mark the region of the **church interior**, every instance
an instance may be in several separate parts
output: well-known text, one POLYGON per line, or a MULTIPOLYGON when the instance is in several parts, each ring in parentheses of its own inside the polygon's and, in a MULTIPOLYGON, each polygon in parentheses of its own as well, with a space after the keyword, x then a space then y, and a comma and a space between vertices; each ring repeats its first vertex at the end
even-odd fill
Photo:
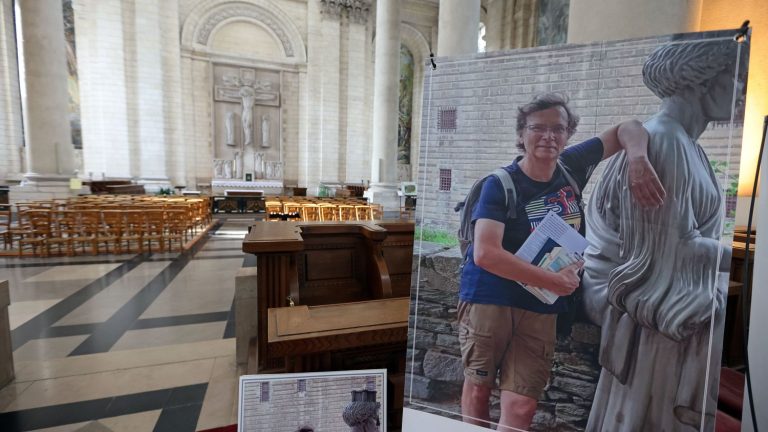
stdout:
MULTIPOLYGON (((752 35, 736 225, 746 225, 763 118, 768 112, 768 6, 760 0, 743 0, 738 7, 721 0, 131 0, 0 0, 0 228, 4 245, 0 255, 0 299, 0 431, 226 431, 238 422, 238 377, 243 374, 278 370, 307 371, 327 366, 359 369, 361 364, 326 353, 283 362, 265 354, 286 355, 303 343, 267 333, 268 307, 302 304, 318 305, 317 314, 350 314, 378 331, 378 349, 356 351, 337 335, 321 335, 324 340, 374 364, 403 373, 404 364, 392 364, 393 345, 405 337, 410 284, 417 199, 434 191, 407 192, 420 181, 425 119, 431 119, 424 81, 433 63, 439 68, 441 59, 478 56, 509 50, 735 28, 751 19, 752 35), (127 227, 119 242, 109 230, 79 238, 60 233, 76 224, 107 223, 110 216, 126 223, 158 217, 165 228, 132 238, 127 227), (361 222, 354 227, 310 230, 299 240, 293 219, 361 222), (370 300, 379 309, 331 309, 336 305, 370 300), (26 235, 34 224, 47 227, 45 239, 26 235), (257 283, 275 288, 263 297, 252 289, 257 283), (290 258, 296 250, 307 251, 303 262, 290 258), (395 316, 399 327, 379 325, 395 316), (235 337, 240 330, 255 337, 251 340, 235 337), (275 280, 255 271, 268 267, 275 280), (20 226, 22 213, 30 225, 20 226)), ((750 344, 758 417, 768 426, 768 374, 762 364, 768 350, 765 340, 750 344)), ((754 264, 768 260, 768 239, 758 237, 754 264)), ((751 295, 752 309, 768 304, 768 291, 755 289, 751 295)), ((752 314, 751 329, 768 327, 767 317, 752 314)), ((761 194, 757 217, 768 215, 768 193, 761 194)), ((768 280, 765 266, 754 265, 754 281, 768 280)))

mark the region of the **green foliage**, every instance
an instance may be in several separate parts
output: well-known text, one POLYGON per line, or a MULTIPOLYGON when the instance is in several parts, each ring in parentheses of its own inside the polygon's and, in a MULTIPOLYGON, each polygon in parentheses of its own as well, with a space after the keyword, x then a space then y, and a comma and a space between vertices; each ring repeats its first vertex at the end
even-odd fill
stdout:
POLYGON ((416 227, 414 240, 417 241, 421 240, 435 243, 447 246, 454 246, 458 245, 458 240, 455 234, 436 229, 416 227))
POLYGON ((161 196, 167 196, 175 194, 171 188, 160 188, 160 189, 156 194, 156 195, 161 196))
MULTIPOLYGON (((710 164, 713 170, 718 177, 723 174, 726 173, 728 165, 725 161, 714 160, 710 160, 710 164)), ((738 191, 738 179, 731 179, 729 184, 725 191, 726 196, 736 196, 738 191)))

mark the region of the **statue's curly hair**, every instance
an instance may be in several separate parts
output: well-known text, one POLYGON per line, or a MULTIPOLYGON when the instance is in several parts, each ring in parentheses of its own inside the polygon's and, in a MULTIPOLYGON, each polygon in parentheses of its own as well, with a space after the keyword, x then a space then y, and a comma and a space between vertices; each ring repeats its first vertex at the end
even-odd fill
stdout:
POLYGON ((646 60, 643 66, 642 72, 644 84, 656 95, 663 99, 679 93, 686 89, 693 89, 704 93, 709 87, 710 81, 723 71, 734 67, 736 61, 737 43, 729 39, 694 42, 675 42, 664 45, 656 49, 646 60))

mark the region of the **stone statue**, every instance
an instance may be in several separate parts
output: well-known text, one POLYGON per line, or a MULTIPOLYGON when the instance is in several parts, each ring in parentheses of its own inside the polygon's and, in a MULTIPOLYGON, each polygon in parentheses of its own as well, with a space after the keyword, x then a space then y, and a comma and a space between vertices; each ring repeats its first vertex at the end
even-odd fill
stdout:
POLYGON ((244 86, 240 88, 239 93, 242 99, 242 122, 244 137, 243 145, 248 146, 252 144, 253 138, 253 107, 255 100, 255 92, 253 88, 248 86, 244 86))
POLYGON ((243 177, 243 163, 240 151, 236 151, 234 157, 234 178, 239 178, 243 177))
POLYGON ((223 161, 224 171, 224 178, 228 179, 232 179, 233 177, 233 161, 231 160, 225 160, 223 161))
POLYGON ((376 391, 352 391, 352 401, 344 409, 342 415, 343 420, 351 428, 350 432, 379 432, 379 415, 380 403, 376 401, 376 391))
POLYGON ((264 159, 265 153, 261 152, 254 152, 254 173, 255 179, 263 179, 264 177, 265 166, 264 165, 264 159))
POLYGON ((234 125, 236 113, 232 112, 227 112, 225 121, 226 139, 226 146, 235 146, 234 131, 234 125))
MULTIPOLYGON (((660 208, 643 208, 631 202, 626 153, 620 153, 611 160, 589 201, 586 218, 589 247, 585 255, 584 294, 585 309, 592 320, 601 327, 600 363, 602 368, 586 431, 698 431, 706 397, 705 430, 713 431, 716 412, 720 357, 727 279, 722 272, 728 270, 731 250, 720 243, 723 196, 707 157, 696 141, 710 121, 730 120, 736 62, 737 42, 726 40, 667 44, 652 53, 643 65, 643 78, 647 87, 662 100, 660 111, 644 124, 650 135, 648 156, 668 195, 660 208), (716 326, 710 354, 710 325, 716 326)), ((743 87, 736 92, 743 95, 743 87)))
POLYGON ((269 121, 270 119, 268 115, 262 115, 261 120, 261 126, 262 138, 261 147, 266 148, 270 147, 270 128, 269 121))
POLYGON ((220 159, 216 159, 213 161, 214 169, 214 178, 217 179, 224 178, 225 173, 224 162, 223 164, 224 161, 220 159))

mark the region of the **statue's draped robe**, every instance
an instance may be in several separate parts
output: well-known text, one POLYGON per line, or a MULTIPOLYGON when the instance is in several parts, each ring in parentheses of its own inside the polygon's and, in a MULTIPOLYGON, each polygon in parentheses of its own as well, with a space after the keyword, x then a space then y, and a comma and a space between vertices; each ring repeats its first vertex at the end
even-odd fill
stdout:
POLYGON ((659 209, 645 209, 633 202, 629 191, 626 153, 622 152, 610 162, 590 200, 586 217, 589 246, 586 256, 584 281, 586 313, 601 327, 600 362, 603 366, 586 430, 618 432, 659 431, 698 431, 706 395, 705 430, 713 430, 717 394, 727 278, 718 269, 724 255, 730 259, 730 249, 724 249, 719 241, 722 228, 722 195, 705 153, 675 120, 660 114, 644 124, 650 134, 649 157, 668 195, 659 209), (710 353, 710 325, 713 321, 714 326, 710 353))

